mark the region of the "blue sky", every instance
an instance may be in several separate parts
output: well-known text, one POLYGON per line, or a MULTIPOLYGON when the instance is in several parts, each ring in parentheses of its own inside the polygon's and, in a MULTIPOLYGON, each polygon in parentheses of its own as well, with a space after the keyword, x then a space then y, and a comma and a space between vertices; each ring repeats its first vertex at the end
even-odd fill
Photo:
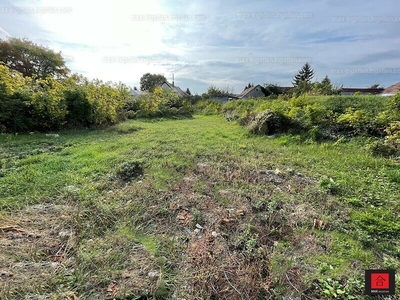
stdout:
POLYGON ((123 82, 132 87, 139 86, 140 77, 147 72, 164 74, 169 81, 175 73, 175 84, 184 89, 188 88, 194 93, 203 93, 212 84, 239 94, 250 81, 255 84, 274 83, 284 86, 290 86, 294 74, 308 61, 316 72, 315 80, 322 80, 327 74, 334 84, 346 87, 367 87, 377 82, 386 87, 400 81, 400 6, 397 0, 350 1, 338 0, 288 0, 284 2, 276 0, 223 1, 219 0, 151 0, 130 2, 123 0, 102 1, 82 0, 0 0, 0 38, 4 39, 8 36, 28 39, 63 53, 70 70, 91 78, 123 82))

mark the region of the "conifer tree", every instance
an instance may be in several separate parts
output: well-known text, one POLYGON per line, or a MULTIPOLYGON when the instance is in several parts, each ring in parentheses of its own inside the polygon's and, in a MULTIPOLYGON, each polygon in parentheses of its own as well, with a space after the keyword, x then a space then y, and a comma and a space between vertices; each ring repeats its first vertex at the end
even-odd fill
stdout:
POLYGON ((292 84, 295 86, 293 87, 298 87, 303 82, 310 84, 312 79, 314 76, 314 71, 311 67, 309 63, 307 62, 298 73, 294 76, 292 84))

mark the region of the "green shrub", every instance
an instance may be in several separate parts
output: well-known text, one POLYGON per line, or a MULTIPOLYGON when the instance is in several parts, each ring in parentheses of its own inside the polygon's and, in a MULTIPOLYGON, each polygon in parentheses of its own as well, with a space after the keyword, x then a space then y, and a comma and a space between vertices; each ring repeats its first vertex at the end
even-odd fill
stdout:
POLYGON ((351 217, 353 222, 360 228, 364 230, 373 237, 381 239, 382 238, 389 238, 398 239, 400 236, 400 224, 394 219, 391 211, 386 209, 381 209, 379 210, 375 209, 371 209, 367 211, 353 211, 351 217))
POLYGON ((80 87, 76 87, 74 88, 70 88, 65 90, 65 94, 64 95, 67 107, 67 112, 66 121, 69 126, 88 126, 91 118, 92 108, 87 98, 87 95, 84 89, 80 87))
POLYGON ((375 140, 366 147, 370 150, 373 155, 387 157, 398 155, 400 155, 400 151, 395 147, 380 140, 375 140))
POLYGON ((207 115, 216 115, 221 113, 222 104, 219 102, 215 100, 201 100, 203 101, 199 101, 196 105, 195 111, 200 114, 207 115))
POLYGON ((117 177, 119 178, 123 181, 127 182, 140 176, 143 175, 144 168, 143 166, 143 162, 136 160, 132 160, 134 161, 129 161, 122 164, 117 171, 117 177))
POLYGON ((21 73, 11 70, 0 64, 0 132, 42 131, 55 130, 68 126, 72 127, 92 125, 108 125, 113 124, 122 119, 122 112, 123 104, 128 101, 130 96, 128 88, 122 84, 104 83, 98 80, 89 81, 83 77, 73 75, 61 81, 50 77, 43 79, 33 79, 29 77, 23 77, 21 73))
POLYGON ((320 179, 319 184, 320 188, 324 191, 333 195, 335 195, 339 193, 340 192, 340 188, 339 184, 335 182, 332 178, 325 176, 324 176, 320 179))
POLYGON ((169 90, 165 90, 160 87, 156 87, 152 93, 140 96, 136 99, 129 100, 125 105, 124 109, 128 118, 133 118, 140 117, 144 118, 161 117, 165 117, 181 115, 190 115, 193 113, 193 109, 192 105, 188 100, 181 97, 176 93, 169 90))
POLYGON ((389 124, 389 126, 385 129, 385 133, 388 135, 385 138, 385 144, 398 150, 399 152, 400 150, 400 121, 396 121, 389 124))

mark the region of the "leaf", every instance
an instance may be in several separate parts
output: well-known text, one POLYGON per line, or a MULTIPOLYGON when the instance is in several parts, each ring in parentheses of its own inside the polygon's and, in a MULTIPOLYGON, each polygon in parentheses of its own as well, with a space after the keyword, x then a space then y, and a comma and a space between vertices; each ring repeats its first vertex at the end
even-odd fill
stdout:
POLYGON ((332 295, 331 294, 330 290, 326 289, 324 289, 323 292, 328 295, 332 295))
POLYGON ((110 297, 114 298, 117 295, 119 288, 117 284, 113 282, 113 283, 110 284, 107 289, 107 296, 110 297))

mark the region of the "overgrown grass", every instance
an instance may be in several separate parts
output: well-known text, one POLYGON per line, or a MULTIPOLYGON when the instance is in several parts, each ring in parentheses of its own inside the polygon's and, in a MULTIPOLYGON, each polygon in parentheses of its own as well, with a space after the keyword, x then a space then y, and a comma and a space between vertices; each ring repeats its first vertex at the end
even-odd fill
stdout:
POLYGON ((399 188, 398 161, 391 159, 372 156, 367 147, 368 140, 362 137, 350 140, 305 143, 300 135, 283 134, 272 137, 250 135, 244 127, 228 122, 221 116, 197 116, 191 119, 165 120, 161 119, 128 121, 107 129, 58 132, 59 137, 36 133, 21 135, 0 135, 0 227, 12 226, 35 232, 39 237, 0 231, 4 241, 21 241, 12 252, 9 243, 1 243, 0 270, 9 273, 15 272, 12 277, 2 276, 0 298, 12 299, 33 294, 59 298, 73 295, 88 299, 149 297, 167 299, 173 295, 187 299, 217 298, 248 299, 260 298, 277 299, 282 296, 330 297, 323 293, 323 286, 337 284, 339 290, 349 281, 344 299, 350 295, 362 300, 362 278, 364 269, 390 266, 399 272, 400 247, 399 188), (20 266, 30 260, 22 253, 33 245, 39 250, 36 261, 46 271, 39 279, 15 263, 17 253, 20 266), (329 223, 328 229, 313 228, 314 218, 329 223), (57 213, 48 213, 55 204, 57 213))

